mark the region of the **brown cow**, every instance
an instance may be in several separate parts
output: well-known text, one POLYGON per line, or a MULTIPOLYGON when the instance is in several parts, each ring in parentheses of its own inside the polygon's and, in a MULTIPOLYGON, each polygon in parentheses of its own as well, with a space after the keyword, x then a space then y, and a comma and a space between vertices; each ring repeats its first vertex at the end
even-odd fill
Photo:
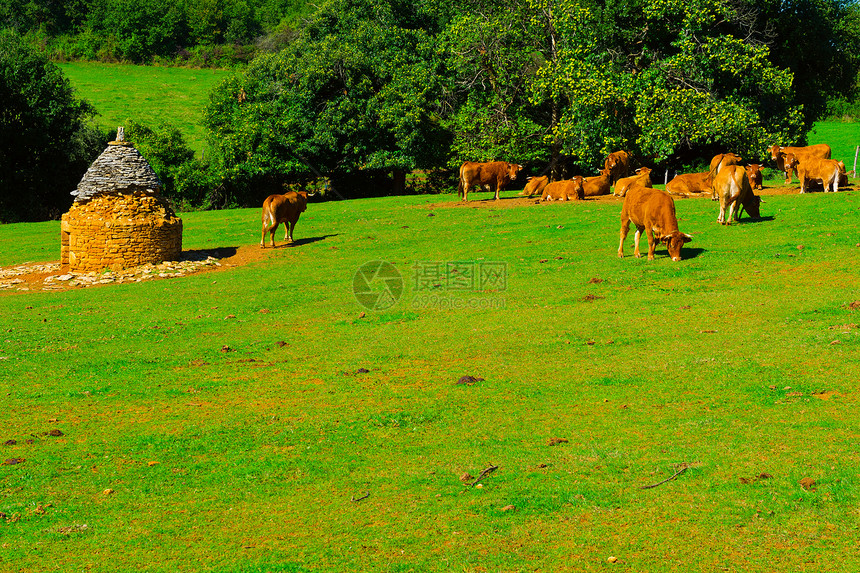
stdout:
POLYGON ((467 201, 467 193, 473 185, 487 185, 495 195, 495 200, 499 200, 499 191, 515 180, 522 166, 520 165, 500 161, 483 163, 475 162, 464 162, 460 169, 458 192, 463 201, 467 201))
POLYGON ((534 195, 542 193, 543 189, 549 184, 549 176, 542 176, 538 177, 530 177, 528 180, 524 189, 519 195, 526 195, 530 197, 534 195))
POLYGON ((625 151, 615 151, 617 152, 610 153, 605 160, 604 169, 610 171, 611 184, 615 184, 620 178, 628 176, 630 173, 630 154, 625 151))
POLYGON ((838 164, 840 168, 839 185, 840 187, 847 186, 849 181, 848 182, 848 177, 846 169, 844 162, 840 161, 839 160, 838 164))
POLYGON ((831 159, 831 149, 829 145, 825 144, 816 144, 816 145, 800 147, 784 147, 775 145, 770 148, 771 157, 776 163, 778 169, 786 173, 786 177, 785 184, 790 184, 792 180, 792 172, 799 177, 798 170, 796 164, 792 169, 785 165, 784 155, 793 154, 799 164, 806 158, 814 158, 831 159))
POLYGON ((761 170, 762 164, 748 164, 746 167, 747 176, 749 177, 750 183, 753 190, 758 189, 762 189, 763 177, 761 170))
POLYGON ((713 192, 720 200, 720 213, 717 222, 727 225, 734 220, 739 220, 742 210, 746 210, 749 215, 754 218, 759 218, 761 198, 754 194, 748 177, 744 168, 739 165, 730 165, 720 170, 712 185, 713 192), (728 207, 728 219, 725 215, 728 207))
POLYGON ((541 197, 541 201, 556 200, 564 201, 571 200, 580 200, 584 198, 583 181, 583 177, 577 176, 570 180, 564 180, 550 183, 544 187, 543 192, 541 197))
POLYGON ((812 180, 820 180, 824 187, 824 191, 838 191, 841 173, 839 162, 831 159, 826 159, 814 157, 807 157, 797 165, 797 171, 801 186, 801 193, 805 193, 807 187, 812 180))
POLYGON ((610 186, 611 174, 608 169, 602 169, 600 175, 592 177, 585 178, 583 183, 584 189, 584 195, 588 197, 606 195, 610 194, 610 186))
POLYGON ((279 225, 284 222, 285 230, 285 241, 292 242, 294 229, 301 213, 306 210, 308 193, 304 191, 290 191, 285 194, 270 195, 263 203, 262 212, 262 232, 261 247, 265 247, 265 240, 267 232, 270 234, 271 246, 275 247, 274 235, 279 225))
POLYGON ((672 261, 681 261, 681 246, 693 239, 690 235, 682 233, 678 230, 674 201, 669 194, 661 190, 634 185, 627 190, 621 213, 621 224, 618 256, 623 259, 623 246, 631 221, 637 229, 634 238, 634 256, 641 257, 639 242, 642 231, 645 230, 649 245, 648 260, 653 260, 657 241, 666 245, 672 261))
POLYGON ((638 184, 644 187, 653 187, 650 175, 651 169, 647 167, 642 167, 636 170, 637 175, 620 179, 615 185, 614 194, 615 196, 624 197, 630 187, 634 184, 638 184))
POLYGON ((692 193, 703 193, 712 191, 712 184, 713 180, 709 172, 697 172, 699 173, 679 174, 666 184, 666 191, 671 194, 680 195, 684 195, 692 193))
MULTIPOLYGON (((712 181, 723 168, 733 165, 740 165, 742 158, 734 153, 731 152, 717 155, 712 159, 710 165, 710 170, 709 170, 712 181)), ((718 199, 714 194, 711 199, 716 200, 718 199)))

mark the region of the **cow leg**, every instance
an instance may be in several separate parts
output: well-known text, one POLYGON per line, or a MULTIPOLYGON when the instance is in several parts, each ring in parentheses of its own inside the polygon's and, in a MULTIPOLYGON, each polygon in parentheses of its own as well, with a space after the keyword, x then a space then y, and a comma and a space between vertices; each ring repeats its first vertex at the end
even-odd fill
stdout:
POLYGON ((642 231, 642 229, 637 226, 637 229, 634 236, 634 256, 638 258, 642 257, 640 250, 639 243, 642 231))
POLYGON ((648 257, 648 261, 654 260, 655 256, 656 242, 654 237, 653 230, 650 226, 646 230, 646 234, 649 246, 648 257))
POLYGON ((625 240, 629 230, 629 220, 622 220, 621 228, 620 233, 620 241, 618 251, 618 257, 623 259, 623 244, 625 240))
POLYGON ((728 214, 728 218, 726 220, 725 224, 728 225, 732 223, 735 209, 735 202, 734 201, 729 204, 728 214))

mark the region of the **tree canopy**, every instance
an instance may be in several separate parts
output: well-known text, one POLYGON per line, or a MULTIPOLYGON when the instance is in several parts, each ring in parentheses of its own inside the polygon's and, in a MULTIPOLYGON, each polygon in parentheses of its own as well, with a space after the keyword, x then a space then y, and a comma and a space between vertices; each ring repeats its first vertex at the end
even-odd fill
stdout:
POLYGON ((377 172, 457 166, 464 160, 507 160, 546 166, 565 156, 572 157, 582 170, 593 173, 608 152, 626 148, 652 164, 679 165, 695 157, 731 150, 750 158, 761 158, 772 143, 799 142, 829 96, 849 94, 856 86, 857 33, 840 24, 823 36, 801 35, 800 24, 788 26, 794 38, 780 24, 789 16, 813 12, 826 22, 840 22, 856 11, 856 4, 839 0, 802 0, 797 3, 742 0, 531 0, 512 4, 489 0, 450 0, 432 4, 382 0, 329 0, 321 4, 285 51, 260 57, 213 93, 206 115, 225 182, 239 202, 264 179, 273 182, 346 175, 354 178, 377 172), (823 39, 831 46, 818 74, 802 47, 823 39))
POLYGON ((94 111, 90 105, 74 98, 71 87, 58 68, 24 42, 13 31, 0 31, 0 101, 4 102, 0 110, 0 222, 55 218, 72 204, 71 194, 84 172, 106 142, 97 132, 87 127, 86 121, 94 111))

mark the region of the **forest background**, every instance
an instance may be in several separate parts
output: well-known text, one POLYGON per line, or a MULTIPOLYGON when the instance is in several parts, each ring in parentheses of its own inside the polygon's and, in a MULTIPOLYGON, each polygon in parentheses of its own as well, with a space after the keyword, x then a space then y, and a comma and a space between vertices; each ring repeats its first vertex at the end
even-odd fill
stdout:
POLYGON ((69 193, 112 135, 91 121, 97 110, 77 96, 55 62, 90 61, 179 66, 231 68, 234 73, 214 89, 201 113, 208 137, 207 155, 196 156, 175 124, 146 125, 131 118, 126 132, 157 170, 167 195, 184 209, 250 206, 287 187, 325 186, 330 196, 351 197, 410 192, 410 174, 422 173, 421 191, 452 190, 456 168, 464 160, 510 160, 526 165, 528 174, 552 173, 557 177, 593 173, 608 152, 624 148, 648 166, 684 171, 698 170, 714 153, 732 150, 751 160, 763 160, 769 144, 802 144, 813 121, 827 118, 854 121, 860 107, 860 3, 846 0, 599 1, 585 0, 531 0, 513 5, 492 0, 397 1, 329 0, 313 5, 300 0, 179 0, 166 7, 152 0, 80 0, 72 2, 0 0, 0 95, 5 103, 0 120, 0 222, 54 218, 68 208, 69 193))

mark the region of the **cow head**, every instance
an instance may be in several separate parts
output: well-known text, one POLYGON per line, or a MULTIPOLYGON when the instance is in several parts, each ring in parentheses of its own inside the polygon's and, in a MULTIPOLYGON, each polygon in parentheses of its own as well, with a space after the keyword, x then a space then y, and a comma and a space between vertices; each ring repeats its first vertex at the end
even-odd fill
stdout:
POLYGON ((753 194, 752 196, 747 198, 743 203, 743 208, 747 213, 751 217, 756 219, 760 218, 760 204, 763 202, 761 197, 753 194))
POLYGON ((580 200, 584 199, 584 181, 583 177, 579 176, 575 176, 572 180, 573 186, 573 193, 575 194, 576 198, 580 200))
POLYGON ((523 166, 518 164, 514 164, 508 163, 508 175, 511 181, 513 181, 517 178, 519 171, 523 169, 523 166))
POLYGON ((771 157, 773 161, 777 161, 779 156, 782 151, 781 147, 777 145, 775 145, 770 148, 771 156, 771 157))
POLYGON ((676 262, 681 260, 681 249, 684 244, 692 240, 692 236, 679 231, 675 231, 668 235, 665 235, 660 238, 660 242, 666 245, 667 249, 672 260, 676 262))
POLYGON ((784 168, 786 171, 791 169, 797 166, 799 162, 797 158, 794 154, 791 153, 787 154, 783 154, 784 158, 784 168))

